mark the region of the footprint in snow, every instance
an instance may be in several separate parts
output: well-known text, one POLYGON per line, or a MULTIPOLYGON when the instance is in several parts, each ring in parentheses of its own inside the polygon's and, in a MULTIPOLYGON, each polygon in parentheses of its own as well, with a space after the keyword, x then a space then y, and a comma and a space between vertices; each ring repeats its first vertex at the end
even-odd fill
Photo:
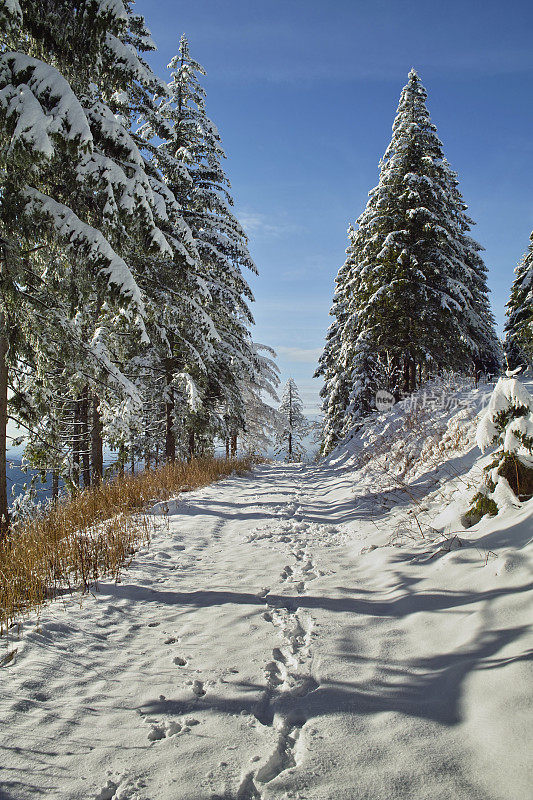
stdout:
POLYGON ((282 580, 287 580, 293 573, 293 569, 289 566, 291 565, 286 565, 283 569, 280 576, 282 580))
POLYGON ((166 737, 165 728, 161 725, 152 725, 151 729, 147 737, 149 741, 157 741, 162 739, 166 737))
POLYGON ((147 738, 152 742, 161 740, 181 732, 183 729, 182 725, 178 722, 173 722, 166 724, 157 724, 152 726, 147 738))
POLYGON ((173 660, 174 664, 178 666, 184 666, 187 664, 187 660, 185 658, 178 656, 176 656, 173 660))
POLYGON ((280 648, 277 647, 272 650, 272 655, 275 661, 285 664, 287 660, 280 648))
POLYGON ((264 669, 266 681, 269 688, 272 689, 278 686, 283 683, 283 677, 282 677, 279 665, 276 661, 271 661, 266 664, 264 669))
POLYGON ((105 787, 103 787, 95 797, 95 800, 111 800, 113 799, 118 788, 118 784, 112 780, 108 780, 105 787))
POLYGON ((192 685, 192 690, 196 697, 201 697, 205 695, 206 693, 203 682, 199 680, 195 680, 192 685))

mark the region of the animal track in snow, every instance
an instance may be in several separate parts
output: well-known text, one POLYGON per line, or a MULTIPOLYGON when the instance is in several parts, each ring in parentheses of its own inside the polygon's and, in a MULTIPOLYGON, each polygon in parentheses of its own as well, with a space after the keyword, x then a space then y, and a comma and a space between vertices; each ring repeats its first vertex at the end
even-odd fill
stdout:
POLYGON ((153 724, 147 738, 152 742, 161 740, 179 733, 183 730, 183 726, 178 721, 174 721, 169 723, 153 724))
MULTIPOLYGON (((242 780, 237 791, 236 800, 261 800, 261 794, 255 785, 253 772, 248 772, 242 780)), ((219 799, 223 800, 223 798, 219 799)))
POLYGON ((123 776, 115 779, 108 779, 106 785, 99 790, 97 794, 92 796, 97 800, 134 800, 139 797, 138 791, 145 787, 145 783, 141 780, 123 776))
POLYGON ((291 566, 290 565, 286 565, 283 569, 280 576, 282 580, 287 580, 293 574, 293 570, 291 566))
POLYGON ((305 719, 297 724, 292 724, 287 721, 282 722, 279 727, 279 736, 277 745, 274 751, 263 766, 256 772, 256 780, 261 783, 267 783, 271 781, 283 771, 297 765, 294 756, 294 751, 298 738, 300 734, 300 730, 305 721, 305 719))
POLYGON ((283 683, 283 679, 279 663, 275 660, 274 660, 267 663, 265 667, 265 676, 267 681, 267 685, 269 688, 273 688, 277 687, 283 683))
MULTIPOLYGON (((278 738, 275 749, 255 773, 247 773, 240 785, 237 797, 246 800, 262 799, 258 784, 268 784, 284 771, 296 766, 296 749, 301 730, 306 721, 306 716, 302 707, 306 697, 319 688, 319 682, 310 674, 302 669, 304 660, 308 658, 313 624, 312 619, 295 610, 273 606, 267 603, 267 609, 263 614, 263 618, 279 628, 283 644, 272 649, 272 660, 265 665, 266 690, 254 709, 254 716, 262 725, 275 727, 278 732, 278 738)), ((310 571, 312 563, 308 558, 304 566, 310 571)), ((301 558, 305 556, 305 551, 299 551, 301 558)))
POLYGON ((173 663, 178 666, 184 666, 187 664, 187 660, 181 656, 177 656, 173 659, 173 663))
POLYGON ((200 697, 205 696, 206 692, 203 682, 199 680, 194 680, 193 684, 192 685, 192 690, 195 695, 199 698, 200 697))
POLYGON ((96 796, 95 794, 95 800, 111 800, 115 795, 118 788, 118 783, 111 780, 108 780, 105 787, 102 788, 96 796))
POLYGON ((147 737, 149 741, 157 741, 162 739, 166 737, 165 729, 163 725, 152 725, 151 729, 147 737))

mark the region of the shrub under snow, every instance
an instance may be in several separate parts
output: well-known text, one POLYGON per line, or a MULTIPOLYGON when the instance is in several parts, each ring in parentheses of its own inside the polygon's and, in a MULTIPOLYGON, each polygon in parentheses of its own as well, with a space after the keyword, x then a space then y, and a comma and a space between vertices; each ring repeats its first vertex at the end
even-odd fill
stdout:
POLYGON ((476 436, 477 444, 483 452, 493 445, 499 445, 492 461, 485 469, 486 479, 485 486, 473 499, 473 505, 469 513, 469 518, 473 523, 486 513, 494 514, 501 507, 530 499, 533 495, 533 397, 524 385, 511 374, 498 380, 485 413, 480 420, 476 436))

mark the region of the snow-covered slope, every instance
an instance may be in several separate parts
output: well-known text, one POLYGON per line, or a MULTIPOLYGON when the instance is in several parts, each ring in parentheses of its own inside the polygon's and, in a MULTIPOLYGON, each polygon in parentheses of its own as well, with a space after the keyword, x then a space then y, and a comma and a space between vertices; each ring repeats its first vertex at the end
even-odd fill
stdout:
POLYGON ((473 442, 482 393, 463 389, 459 408, 392 409, 319 466, 263 465, 247 478, 234 477, 156 508, 158 530, 149 549, 141 550, 120 584, 102 583, 93 598, 68 597, 47 607, 39 619, 30 619, 9 641, 2 670, 0 799, 19 800, 41 796, 66 800, 297 800, 527 800, 531 784, 527 749, 531 703, 530 630, 533 501, 511 507, 465 531, 459 522, 475 489, 484 462, 473 442))

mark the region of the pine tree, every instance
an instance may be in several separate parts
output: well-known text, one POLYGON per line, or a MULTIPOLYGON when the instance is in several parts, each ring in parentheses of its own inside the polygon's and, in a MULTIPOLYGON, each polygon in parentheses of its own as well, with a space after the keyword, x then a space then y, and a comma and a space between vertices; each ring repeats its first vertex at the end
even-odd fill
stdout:
POLYGON ((314 377, 323 377, 324 383, 319 395, 323 398, 324 421, 322 447, 322 452, 329 452, 342 435, 347 421, 346 410, 348 406, 351 390, 350 376, 351 370, 347 358, 347 344, 349 340, 347 329, 349 319, 350 297, 354 292, 354 241, 357 235, 351 225, 348 230, 349 245, 346 251, 348 257, 336 276, 336 286, 330 316, 335 318, 327 333, 325 348, 319 360, 319 364, 314 377))
POLYGON ((445 369, 464 370, 478 368, 493 369, 499 358, 499 347, 489 306, 485 267, 479 253, 482 248, 467 235, 472 222, 465 214, 466 206, 458 189, 456 174, 450 169, 425 104, 427 93, 413 69, 401 94, 391 142, 382 160, 378 186, 371 191, 367 207, 357 221, 359 229, 351 231, 347 262, 339 273, 338 299, 331 311, 336 318, 333 328, 333 341, 328 345, 318 373, 325 375, 324 408, 326 416, 326 449, 330 448, 348 426, 371 409, 378 378, 384 360, 390 361, 393 372, 403 371, 402 391, 410 393, 429 373, 445 369))
MULTIPOLYGON (((103 365, 116 371, 114 353, 106 349, 113 337, 101 337, 100 313, 128 328, 129 336, 146 341, 144 299, 133 269, 133 253, 170 254, 174 253, 160 226, 171 213, 180 213, 176 200, 148 164, 129 125, 132 115, 153 106, 152 95, 166 91, 135 50, 135 42, 150 47, 143 21, 119 1, 111 4, 102 0, 82 0, 74 6, 65 0, 43 3, 33 0, 0 3, 0 21, 3 50, 0 56, 0 183, 0 232, 3 242, 1 311, 0 316, 0 461, 4 463, 7 387, 9 383, 16 397, 32 373, 22 368, 22 380, 14 386, 22 355, 38 348, 41 361, 47 358, 56 375, 72 366, 72 351, 88 356, 84 368, 97 385, 103 365), (81 337, 76 329, 78 313, 92 318, 90 331, 81 337), (46 344, 55 341, 56 352, 46 344)), ((8 514, 4 475, 0 473, 0 517, 4 531, 8 514)), ((19 398, 19 404, 38 417, 38 408, 29 398, 19 398)), ((85 384, 73 401, 84 404, 85 384)))
POLYGON ((254 373, 253 378, 245 380, 241 388, 244 404, 244 425, 242 433, 243 448, 246 452, 254 454, 265 453, 279 429, 280 419, 278 412, 268 403, 267 398, 279 403, 276 389, 279 384, 279 370, 275 361, 276 354, 273 349, 265 345, 254 343, 254 373))
MULTIPOLYGON (((199 287, 196 292, 184 291, 187 314, 180 314, 181 329, 167 329, 167 340, 172 337, 174 344, 168 359, 169 382, 177 371, 188 374, 197 389, 198 405, 195 411, 177 406, 173 395, 173 417, 178 413, 188 430, 191 452, 202 442, 206 446, 216 436, 235 436, 244 423, 244 407, 240 388, 246 380, 254 380, 254 355, 249 329, 253 319, 247 303, 254 299, 242 272, 243 267, 257 272, 248 250, 246 235, 231 210, 233 201, 229 193, 229 183, 220 164, 224 154, 216 127, 206 116, 205 93, 198 79, 206 72, 191 56, 187 39, 182 36, 178 53, 170 63, 169 98, 162 102, 158 112, 163 140, 154 152, 154 161, 178 201, 197 256, 191 275, 199 287)), ((146 124, 141 131, 148 141, 158 132, 153 124, 146 124)))
POLYGON ((528 250, 516 269, 510 299, 507 305, 507 321, 505 329, 505 350, 509 366, 513 369, 520 365, 524 366, 533 362, 533 234, 532 232, 528 250))
POLYGON ((303 405, 295 381, 291 378, 286 383, 278 411, 279 419, 279 429, 275 436, 278 453, 284 453, 286 462, 300 461, 305 452, 302 440, 309 428, 308 422, 303 413, 303 405))

